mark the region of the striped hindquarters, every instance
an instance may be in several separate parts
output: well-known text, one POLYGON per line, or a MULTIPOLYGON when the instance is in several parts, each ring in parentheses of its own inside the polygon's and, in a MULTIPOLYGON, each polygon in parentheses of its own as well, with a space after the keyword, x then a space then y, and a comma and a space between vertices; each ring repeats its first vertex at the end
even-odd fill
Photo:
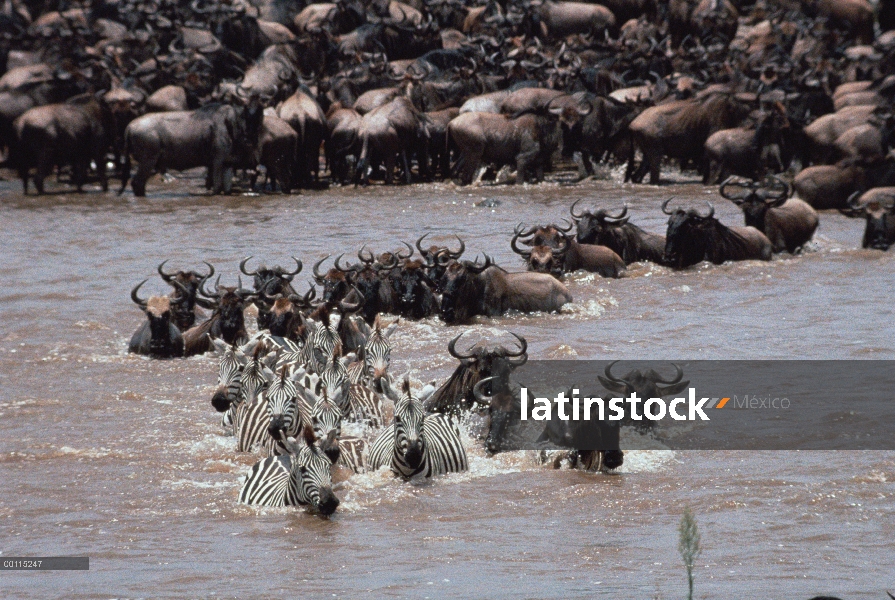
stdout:
POLYGON ((244 483, 239 495, 239 503, 264 506, 279 507, 298 504, 294 492, 295 482, 291 481, 292 473, 292 456, 278 456, 264 459, 255 464, 252 468, 244 483))
POLYGON ((356 474, 365 472, 363 456, 367 446, 366 442, 362 438, 354 437, 344 437, 339 440, 340 450, 339 465, 350 469, 356 474))

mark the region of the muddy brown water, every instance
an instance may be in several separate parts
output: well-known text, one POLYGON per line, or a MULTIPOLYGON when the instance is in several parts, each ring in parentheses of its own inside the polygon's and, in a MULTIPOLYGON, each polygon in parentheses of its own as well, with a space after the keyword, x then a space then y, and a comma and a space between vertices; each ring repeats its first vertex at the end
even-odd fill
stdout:
MULTIPOLYGON (((151 276, 146 292, 167 291, 154 274, 157 263, 169 257, 173 268, 213 262, 227 283, 235 283, 238 261, 251 254, 269 263, 287 264, 292 253, 304 261, 308 279, 312 262, 328 253, 355 252, 364 242, 381 251, 430 231, 434 242, 460 233, 471 255, 486 251, 505 267, 521 266, 508 244, 514 224, 558 221, 577 197, 613 206, 629 202, 633 221, 652 231, 665 231, 659 203, 673 194, 682 203, 713 201, 723 222, 740 224, 739 210, 702 185, 631 186, 605 180, 583 184, 461 188, 449 184, 334 189, 295 196, 204 197, 191 194, 202 179, 186 178, 169 183, 152 180, 146 200, 97 192, 22 198, 18 181, 0 182, 0 478, 0 556, 89 555, 90 572, 0 573, 0 595, 6 598, 219 597, 359 597, 620 598, 680 598, 686 595, 686 577, 677 552, 677 526, 684 506, 694 507, 704 546, 696 568, 696 598, 806 598, 824 592, 850 599, 883 599, 886 585, 895 592, 895 455, 882 452, 713 452, 631 451, 617 476, 543 468, 526 452, 486 456, 477 442, 467 439, 472 470, 423 483, 401 483, 384 472, 356 476, 338 483, 339 511, 328 521, 294 509, 257 509, 236 504, 240 478, 255 459, 236 454, 208 401, 217 370, 213 356, 162 362, 126 354, 127 341, 143 317, 127 296, 132 285, 151 276)), ((650 265, 635 265, 626 279, 606 280, 578 274, 568 280, 575 302, 558 315, 516 315, 480 320, 471 327, 447 327, 436 319, 401 325, 393 340, 393 373, 414 369, 418 380, 444 379, 454 366, 445 343, 467 328, 471 339, 506 340, 506 330, 526 336, 532 358, 713 359, 894 359, 895 254, 860 250, 863 222, 826 212, 812 248, 801 256, 673 271, 650 265)))

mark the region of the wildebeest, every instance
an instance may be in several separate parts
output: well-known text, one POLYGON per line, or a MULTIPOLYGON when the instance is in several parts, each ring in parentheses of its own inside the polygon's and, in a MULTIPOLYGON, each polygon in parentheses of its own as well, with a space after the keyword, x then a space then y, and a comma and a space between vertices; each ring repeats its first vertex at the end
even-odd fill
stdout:
MULTIPOLYGON (((239 267, 240 271, 253 279, 253 286, 258 298, 263 296, 272 297, 280 294, 286 297, 296 294, 296 290, 292 287, 291 283, 294 278, 303 269, 303 263, 293 256, 292 258, 297 268, 292 272, 280 266, 270 268, 262 265, 252 271, 247 270, 246 265, 252 257, 247 257, 240 262, 239 267)), ((256 303, 259 311, 258 318, 258 325, 260 329, 268 328, 268 308, 265 302, 256 303)))
POLYGON ((560 122, 572 128, 580 117, 588 114, 593 107, 552 106, 549 102, 545 109, 526 113, 514 118, 495 114, 470 112, 461 114, 448 125, 449 142, 457 149, 459 156, 453 171, 463 185, 471 184, 479 168, 493 162, 496 169, 506 165, 515 165, 520 182, 543 180, 544 171, 561 139, 560 122))
POLYGON ((781 172, 784 168, 780 154, 781 130, 789 126, 782 111, 775 110, 760 117, 754 129, 741 127, 717 131, 708 137, 705 143, 706 165, 703 182, 713 184, 726 179, 730 174, 757 179, 763 178, 767 171, 781 172))
POLYGON ((176 305, 186 302, 185 295, 178 299, 173 299, 167 296, 155 296, 148 299, 141 299, 138 295, 139 288, 148 280, 144 280, 131 290, 131 299, 143 310, 147 318, 132 336, 128 351, 132 353, 147 355, 156 358, 167 358, 180 357, 184 355, 184 341, 180 331, 172 321, 172 308, 176 305))
POLYGON ((529 270, 561 277, 563 273, 572 272, 580 269, 597 273, 604 277, 618 278, 626 271, 625 263, 614 251, 604 246, 589 244, 581 244, 572 236, 568 234, 572 227, 571 223, 566 230, 554 225, 543 227, 535 227, 525 230, 521 224, 515 229, 510 248, 525 259, 529 270), (531 246, 531 250, 522 250, 516 243, 521 238, 530 237, 521 243, 531 246))
POLYGON ((103 191, 108 189, 105 154, 111 142, 112 131, 108 113, 91 94, 70 98, 66 103, 49 105, 32 108, 17 118, 13 124, 16 140, 11 154, 23 184, 23 192, 27 194, 30 169, 36 167, 34 181, 38 194, 44 194, 44 180, 52 171, 53 166, 72 165, 73 179, 79 193, 86 180, 90 162, 95 161, 103 191))
POLYGON ((376 108, 362 117, 358 137, 361 148, 358 160, 356 175, 356 182, 368 182, 367 166, 377 167, 380 161, 385 162, 385 184, 392 184, 396 160, 400 154, 407 184, 411 182, 410 156, 415 154, 418 160, 421 174, 427 174, 427 153, 428 133, 424 116, 417 110, 407 98, 397 97, 388 103, 376 108))
POLYGON ((130 178, 131 155, 135 158, 138 167, 133 179, 133 188, 135 196, 145 196, 147 180, 155 170, 173 169, 182 170, 206 166, 213 193, 230 192, 233 167, 245 145, 253 146, 257 141, 263 118, 261 106, 252 100, 241 108, 225 104, 209 104, 197 110, 148 114, 133 121, 128 125, 125 135, 125 161, 119 194, 123 193, 130 178))
POLYGON ((570 35, 581 34, 601 34, 605 29, 613 28, 616 24, 616 19, 611 10, 599 4, 591 4, 580 2, 544 0, 532 15, 535 28, 532 34, 559 39, 570 35))
POLYGON ((426 264, 421 260, 407 258, 395 269, 391 272, 390 279, 394 292, 394 302, 398 315, 411 319, 421 319, 438 314, 438 302, 435 296, 436 284, 430 280, 426 272, 426 264))
MULTIPOLYGON (((678 393, 686 389, 690 382, 683 380, 683 370, 676 364, 672 363, 676 371, 675 377, 668 380, 652 369, 642 372, 638 369, 631 370, 622 377, 613 376, 611 370, 618 360, 609 363, 604 370, 604 376, 597 377, 605 389, 625 397, 629 396, 633 393, 644 399, 659 398, 678 393)), ((656 422, 648 419, 634 421, 628 413, 621 423, 626 424, 633 424, 635 428, 641 431, 651 428, 656 422)))
POLYGON ((709 212, 704 216, 694 209, 685 210, 680 207, 671 212, 667 210, 669 199, 662 203, 662 209, 665 214, 670 215, 667 230, 664 263, 676 269, 683 269, 706 260, 716 264, 734 260, 770 260, 772 256, 773 246, 766 236, 754 227, 726 227, 714 217, 714 207, 709 203, 709 212))
POLYGON ((320 149, 328 134, 326 117, 318 103, 305 91, 299 89, 277 108, 277 116, 288 123, 298 135, 298 140, 294 162, 294 180, 289 184, 292 186, 299 185, 307 187, 317 178, 320 168, 319 163, 320 149))
POLYGON ((597 244, 608 247, 620 256, 625 264, 641 261, 650 261, 661 264, 663 259, 665 243, 664 236, 647 232, 629 222, 627 203, 618 215, 611 215, 604 209, 598 209, 594 212, 586 211, 575 213, 575 207, 581 200, 577 200, 570 208, 570 213, 577 226, 576 240, 582 244, 597 244))
POLYGON ((687 36, 691 36, 707 45, 714 41, 719 41, 727 46, 737 33, 739 15, 735 5, 728 0, 670 0, 668 10, 669 32, 671 36, 671 47, 677 48, 687 36))
POLYGON ((247 304, 253 300, 255 295, 252 291, 243 289, 240 277, 237 287, 220 286, 220 275, 217 280, 213 291, 208 291, 203 284, 199 289, 199 293, 214 303, 214 311, 208 320, 187 330, 183 335, 184 345, 184 355, 189 356, 205 353, 214 350, 212 338, 219 338, 230 344, 244 344, 248 339, 243 314, 247 304))
POLYGON ((866 220, 865 230, 862 241, 862 247, 876 249, 885 251, 895 243, 895 186, 886 188, 876 188, 862 194, 856 193, 849 199, 849 206, 856 214, 863 215, 866 220))
POLYGON ((170 296, 175 302, 171 306, 173 322, 181 331, 185 331, 194 325, 197 317, 205 315, 199 308, 213 308, 212 304, 206 300, 198 297, 198 291, 202 284, 215 273, 214 267, 208 263, 204 263, 208 268, 208 273, 204 275, 195 271, 185 271, 179 270, 173 273, 164 271, 164 265, 169 261, 165 260, 158 265, 157 270, 162 279, 175 289, 170 296))
POLYGON ((811 239, 818 225, 818 216, 816 211, 801 199, 789 197, 790 187, 774 176, 762 182, 751 181, 742 182, 729 177, 720 187, 719 192, 721 196, 735 203, 744 211, 745 225, 754 227, 765 234, 772 244, 774 251, 794 253, 811 239))
POLYGON ((492 263, 491 259, 486 254, 484 263, 465 260, 452 262, 447 268, 443 277, 441 305, 439 316, 447 324, 458 324, 467 322, 475 315, 498 316, 509 310, 517 310, 521 312, 558 312, 563 305, 572 301, 572 296, 567 287, 548 274, 525 272, 509 273, 492 263))
MULTIPOLYGON (((625 178, 639 184, 646 173, 650 172, 650 184, 659 183, 662 156, 686 160, 704 161, 704 144, 711 134, 722 129, 737 127, 750 111, 749 106, 732 95, 724 93, 713 93, 703 98, 674 101, 646 109, 632 121, 629 127, 634 141, 628 163, 625 178), (642 163, 634 173, 634 147, 641 149, 643 156, 642 163)), ((701 170, 705 172, 704 164, 701 170)))

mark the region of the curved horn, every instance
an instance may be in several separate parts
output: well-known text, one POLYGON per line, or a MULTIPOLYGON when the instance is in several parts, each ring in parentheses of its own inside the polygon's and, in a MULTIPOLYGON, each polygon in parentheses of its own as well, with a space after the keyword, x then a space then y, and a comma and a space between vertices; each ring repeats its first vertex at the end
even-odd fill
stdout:
POLYGON ((491 376, 480 380, 473 386, 473 394, 476 400, 481 404, 490 405, 493 398, 493 396, 485 395, 483 391, 483 387, 490 382, 499 379, 495 376, 491 376))
POLYGON ((476 258, 475 262, 471 262, 467 261, 467 269, 474 274, 478 274, 482 272, 488 268, 493 264, 491 259, 488 255, 483 253, 485 259, 485 263, 480 266, 478 262, 478 258, 476 258))
POLYGON ((781 187, 782 187, 782 191, 778 194, 776 196, 772 196, 772 200, 776 202, 782 201, 788 198, 790 193, 790 189, 787 183, 781 180, 778 176, 774 175, 770 175, 769 179, 770 179, 781 187))
POLYGON ((214 266, 207 262, 208 261, 203 261, 203 262, 209 269, 209 273, 203 276, 203 280, 207 279, 214 275, 215 271, 214 266))
POLYGON ((363 306, 365 302, 365 298, 356 286, 352 286, 353 291, 357 294, 358 298, 357 302, 353 304, 346 302, 344 299, 339 302, 339 309, 342 314, 349 313, 347 314, 358 312, 363 306))
POLYGON ((586 211, 576 214, 575 211, 575 206, 584 198, 580 198, 576 200, 570 208, 570 214, 573 219, 580 219, 586 214, 586 211))
POLYGON ((220 276, 219 274, 215 283, 215 291, 211 292, 207 291, 204 286, 207 279, 202 281, 199 287, 198 292, 204 296, 208 298, 215 299, 220 299, 220 294, 217 290, 219 289, 220 281, 220 276))
POLYGON ((257 275, 257 271, 253 271, 251 272, 247 271, 245 266, 248 261, 254 257, 250 256, 245 258, 240 262, 239 267, 240 271, 248 276, 253 276, 257 275))
POLYGON ((508 357, 518 357, 526 355, 527 349, 527 342, 525 338, 513 332, 509 332, 519 341, 520 347, 517 352, 513 353, 508 352, 506 355, 508 357))
POLYGON ((655 380, 655 383, 660 384, 665 384, 667 385, 679 383, 683 378, 683 370, 679 365, 675 363, 671 363, 674 367, 676 371, 676 377, 672 380, 665 380, 659 379, 655 380))
POLYGON ((474 352, 467 355, 463 355, 459 354, 456 350, 456 343, 465 332, 458 335, 449 342, 448 347, 448 351, 450 355, 462 361, 474 358, 474 352))
POLYGON ((346 273, 351 272, 353 266, 349 265, 346 267, 342 267, 339 262, 344 255, 344 253, 338 256, 335 260, 334 265, 336 269, 342 272, 346 273))
POLYGON ((176 273, 168 273, 164 272, 163 267, 167 263, 169 259, 167 259, 158 265, 157 270, 159 274, 166 283, 171 283, 172 279, 176 276, 176 273))
POLYGON ((554 225, 558 231, 560 231, 564 233, 566 233, 570 232, 574 225, 567 219, 563 219, 563 222, 564 221, 568 224, 566 228, 559 227, 558 225, 554 225))
POLYGON ((604 370, 604 374, 607 379, 615 383, 627 383, 623 380, 615 377, 611 374, 612 367, 620 360, 616 360, 611 362, 606 366, 604 370))
POLYGON ((319 273, 319 269, 320 265, 332 255, 328 254, 313 265, 312 270, 314 278, 319 282, 326 276, 319 273))
POLYGON ((280 276, 286 281, 291 282, 295 275, 301 272, 303 267, 303 263, 299 260, 293 256, 291 257, 296 264, 296 270, 292 272, 285 272, 280 276))
POLYGON ((406 242, 401 242, 408 248, 409 252, 406 256, 402 254, 400 250, 394 254, 400 259, 404 259, 409 258, 412 256, 413 252, 413 248, 410 244, 406 242))
POLYGON ((372 265, 375 261, 375 259, 371 251, 367 250, 367 257, 364 257, 363 253, 366 248, 366 244, 364 244, 357 254, 358 259, 364 264, 368 265, 372 265))
POLYGON ((511 240, 511 248, 514 252, 518 254, 527 260, 531 257, 531 251, 528 251, 521 249, 517 246, 517 242, 519 238, 522 234, 522 232, 517 231, 511 240))
POLYGON ((713 218, 715 210, 713 205, 709 202, 707 202, 707 203, 709 207, 709 212, 706 216, 701 218, 707 219, 709 219, 713 218))
POLYGON ((143 284, 145 284, 148 279, 144 279, 143 281, 138 284, 132 289, 131 293, 131 297, 132 301, 142 308, 145 308, 147 304, 147 301, 139 298, 138 291, 143 284))
POLYGON ((675 197, 671 197, 666 200, 662 203, 662 212, 667 215, 672 215, 674 211, 668 212, 667 207, 668 203, 675 197))
POLYGON ((619 220, 623 218, 627 215, 628 210, 628 206, 626 202, 625 202, 621 211, 618 215, 613 215, 605 214, 604 218, 608 219, 619 220))
POLYGON ((847 203, 849 207, 855 210, 859 210, 864 208, 858 204, 857 201, 863 192, 859 190, 860 191, 856 191, 848 198, 847 203))
POLYGON ((415 245, 421 256, 426 257, 427 255, 427 251, 422 248, 421 244, 424 238, 428 236, 429 234, 428 232, 423 235, 416 241, 415 245))
POLYGON ((728 186, 735 186, 739 188, 747 187, 742 182, 736 181, 736 176, 730 176, 722 183, 719 189, 719 194, 724 198, 730 200, 738 205, 743 202, 746 196, 735 196, 726 192, 728 186))
POLYGON ((453 252, 448 249, 448 253, 452 259, 458 259, 462 255, 465 250, 465 244, 463 240, 459 236, 455 234, 455 238, 456 237, 460 245, 459 251, 453 252))

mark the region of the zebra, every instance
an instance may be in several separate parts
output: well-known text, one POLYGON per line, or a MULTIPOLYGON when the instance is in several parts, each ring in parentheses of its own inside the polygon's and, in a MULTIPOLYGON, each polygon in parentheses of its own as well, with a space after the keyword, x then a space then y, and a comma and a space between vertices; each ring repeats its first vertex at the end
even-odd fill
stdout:
POLYGON ((306 411, 300 410, 298 398, 298 390, 292 379, 287 377, 288 367, 282 366, 280 373, 280 377, 270 384, 263 393, 266 404, 268 418, 267 435, 263 443, 263 451, 268 456, 283 455, 289 451, 281 441, 287 437, 293 437, 302 431, 304 424, 309 422, 306 411))
POLYGON ((216 348, 221 354, 218 371, 218 379, 217 386, 211 400, 212 406, 219 412, 223 413, 221 425, 225 428, 232 426, 233 412, 230 407, 238 401, 241 390, 240 380, 247 358, 238 348, 235 343, 231 346, 222 340, 215 338, 212 341, 216 348))
POLYGON ((255 356, 247 363, 243 369, 240 381, 241 393, 240 402, 230 407, 233 412, 233 425, 237 440, 237 452, 250 452, 255 444, 264 442, 270 420, 267 405, 267 400, 263 393, 271 381, 275 380, 275 375, 257 356, 257 351, 255 356))
POLYGON ((342 413, 337 404, 329 398, 324 388, 314 404, 311 414, 311 422, 315 435, 320 439, 326 438, 331 432, 335 432, 335 443, 329 445, 323 444, 323 450, 334 464, 339 464, 350 469, 355 473, 363 473, 363 454, 367 444, 362 438, 354 437, 342 437, 341 433, 342 413))
POLYGON ((409 381, 406 377, 402 386, 403 395, 399 398, 385 377, 382 382, 387 394, 395 397, 395 416, 393 425, 383 431, 371 446, 368 457, 368 468, 373 471, 388 465, 396 475, 406 479, 419 475, 426 477, 453 472, 468 471, 468 459, 457 428, 444 414, 425 415, 422 402, 435 390, 427 391, 423 400, 412 395, 409 381))
POLYGON ((239 502, 245 504, 277 507, 303 505, 325 516, 333 514, 340 503, 332 491, 331 462, 319 446, 310 427, 304 429, 305 444, 300 444, 293 438, 284 439, 289 454, 265 458, 254 465, 245 480, 239 495, 239 502))

